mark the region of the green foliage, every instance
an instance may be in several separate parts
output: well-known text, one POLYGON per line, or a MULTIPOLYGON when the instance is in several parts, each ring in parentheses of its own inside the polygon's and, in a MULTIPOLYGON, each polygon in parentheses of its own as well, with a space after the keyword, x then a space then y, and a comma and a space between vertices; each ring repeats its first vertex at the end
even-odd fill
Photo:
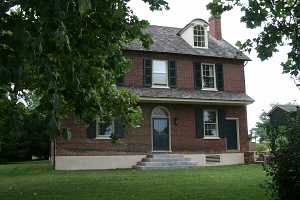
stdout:
POLYGON ((268 151, 268 144, 266 143, 257 143, 256 146, 256 151, 259 152, 264 152, 268 151))
POLYGON ((270 158, 268 163, 264 166, 268 176, 272 178, 269 184, 269 188, 271 189, 273 198, 283 200, 294 200, 299 199, 300 193, 300 128, 300 110, 297 110, 297 117, 291 117, 285 126, 272 127, 268 132, 268 136, 270 139, 270 148, 272 157, 270 158))
POLYGON ((252 137, 258 137, 259 139, 259 143, 267 142, 268 141, 267 132, 268 127, 269 129, 270 124, 270 120, 266 112, 264 112, 260 115, 259 120, 258 122, 257 122, 255 127, 250 130, 252 137))
MULTIPOLYGON (((54 136, 61 134, 60 123, 61 119, 66 118, 70 113, 74 113, 80 119, 89 122, 98 117, 110 119, 115 116, 122 117, 127 126, 137 125, 140 117, 140 110, 137 104, 139 99, 124 89, 119 89, 114 86, 116 79, 124 74, 128 67, 128 60, 124 57, 122 49, 124 45, 134 40, 140 40, 146 48, 151 42, 151 38, 141 30, 149 24, 144 20, 139 20, 128 6, 128 0, 111 0, 107 1, 91 0, 49 0, 45 1, 35 0, 8 0, 0 2, 0 90, 1 112, 5 112, 5 104, 9 104, 12 110, 7 117, 21 117, 22 113, 18 103, 22 99, 27 99, 26 91, 34 92, 38 99, 38 106, 32 106, 39 112, 46 116, 48 134, 54 136)), ((148 4, 151 10, 168 9, 168 4, 163 0, 142 0, 148 4)), ((23 127, 17 124, 18 120, 11 118, 12 124, 6 124, 0 119, 0 132, 23 127)))
POLYGON ((235 6, 240 7, 243 14, 241 21, 245 23, 249 29, 260 28, 264 30, 255 38, 249 39, 243 43, 239 42, 237 44, 241 49, 249 52, 253 49, 257 50, 258 56, 261 60, 265 60, 273 56, 274 52, 278 52, 278 47, 285 45, 291 46, 291 50, 288 54, 288 59, 282 63, 283 69, 285 73, 289 73, 296 77, 299 75, 300 69, 300 28, 299 24, 300 16, 300 2, 297 0, 259 0, 261 1, 253 0, 244 1, 238 0, 215 0, 207 5, 213 15, 219 15, 223 12, 230 10, 235 6))

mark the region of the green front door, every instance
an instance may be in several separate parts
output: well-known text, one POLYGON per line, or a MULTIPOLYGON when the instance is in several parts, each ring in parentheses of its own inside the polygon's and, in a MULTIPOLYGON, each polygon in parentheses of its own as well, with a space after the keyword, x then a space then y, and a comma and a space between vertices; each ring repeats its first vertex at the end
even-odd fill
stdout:
POLYGON ((226 120, 226 134, 225 134, 227 145, 227 150, 237 150, 238 148, 238 144, 237 131, 237 127, 236 120, 226 120))
POLYGON ((169 149, 169 123, 167 118, 154 118, 152 119, 153 141, 153 151, 168 151, 169 149))

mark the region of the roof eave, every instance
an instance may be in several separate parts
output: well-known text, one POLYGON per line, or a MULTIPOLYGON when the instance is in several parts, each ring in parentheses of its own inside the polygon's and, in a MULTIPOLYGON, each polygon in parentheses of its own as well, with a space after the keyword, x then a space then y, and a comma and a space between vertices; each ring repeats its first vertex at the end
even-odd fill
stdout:
POLYGON ((149 103, 152 102, 158 103, 156 102, 163 103, 169 103, 188 104, 206 104, 225 105, 237 105, 235 106, 242 105, 248 105, 253 103, 254 101, 233 100, 216 100, 198 99, 193 99, 177 98, 173 98, 149 97, 139 97, 141 103, 142 102, 146 103, 149 102, 149 103))

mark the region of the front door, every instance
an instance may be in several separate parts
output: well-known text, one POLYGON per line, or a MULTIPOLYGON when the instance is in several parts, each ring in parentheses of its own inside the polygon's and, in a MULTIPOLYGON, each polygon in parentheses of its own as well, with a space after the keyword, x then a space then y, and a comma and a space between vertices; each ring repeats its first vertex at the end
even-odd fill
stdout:
POLYGON ((152 118, 152 122, 153 138, 153 151, 169 151, 169 123, 168 118, 152 118))
POLYGON ((226 137, 227 150, 238 150, 238 145, 237 128, 237 124, 236 120, 226 120, 226 133, 225 137, 226 137))

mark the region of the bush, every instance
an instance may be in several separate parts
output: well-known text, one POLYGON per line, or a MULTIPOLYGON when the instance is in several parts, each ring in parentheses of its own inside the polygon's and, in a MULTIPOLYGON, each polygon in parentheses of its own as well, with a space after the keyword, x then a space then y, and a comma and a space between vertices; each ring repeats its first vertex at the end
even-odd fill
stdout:
POLYGON ((269 150, 268 145, 267 143, 257 143, 256 146, 256 151, 259 152, 265 152, 269 150))

